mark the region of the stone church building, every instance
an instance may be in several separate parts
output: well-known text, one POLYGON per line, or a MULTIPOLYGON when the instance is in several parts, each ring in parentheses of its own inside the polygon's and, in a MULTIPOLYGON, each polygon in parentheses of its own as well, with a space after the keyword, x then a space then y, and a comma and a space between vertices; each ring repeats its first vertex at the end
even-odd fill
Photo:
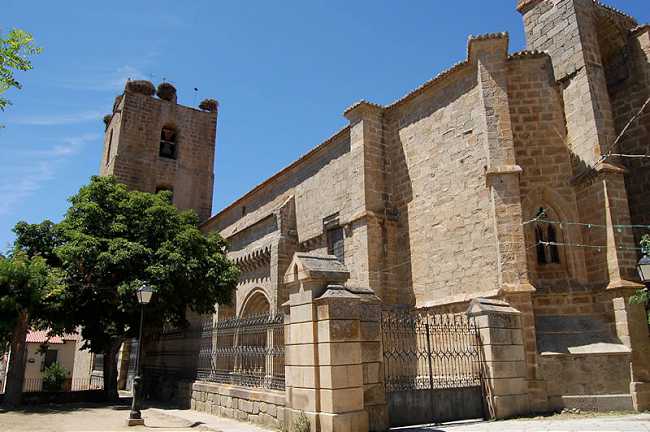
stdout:
MULTIPOLYGON (((493 349, 510 366, 503 373, 491 368, 492 378, 509 378, 505 391, 494 389, 494 403, 514 407, 504 415, 580 406, 601 409, 650 409, 650 344, 643 306, 630 305, 628 297, 641 287, 636 272, 639 240, 650 223, 650 162, 647 158, 619 156, 650 154, 650 95, 650 25, 639 25, 634 18, 594 0, 520 0, 516 6, 523 18, 527 51, 510 53, 507 33, 470 36, 463 60, 387 106, 361 100, 343 111, 350 124, 216 214, 211 216, 217 104, 207 100, 199 110, 177 104, 173 88, 165 86, 156 99, 153 86, 131 81, 117 100, 107 124, 100 174, 113 175, 133 188, 152 192, 171 189, 177 207, 197 210, 205 232, 219 232, 230 244, 229 255, 242 270, 233 305, 219 305, 216 320, 294 310, 293 294, 302 293, 307 285, 295 285, 302 276, 319 274, 329 283, 344 284, 346 296, 373 295, 384 310, 396 306, 435 313, 464 313, 473 299, 486 299, 517 313, 522 338, 511 351, 493 349)), ((344 413, 365 412, 346 426, 347 430, 382 429, 371 406, 386 406, 385 392, 372 390, 384 380, 381 355, 373 360, 362 359, 363 376, 354 388, 360 391, 361 405, 344 413), (375 362, 379 372, 370 373, 375 362)), ((276 405, 331 419, 344 414, 326 408, 324 387, 290 384, 290 368, 298 365, 287 352, 286 400, 276 405), (316 388, 316 406, 299 407, 294 399, 301 388, 316 388)), ((322 430, 332 430, 315 415, 309 419, 322 430)), ((194 407, 206 409, 206 400, 197 400, 194 407)), ((339 397, 354 401, 356 392, 339 397)))

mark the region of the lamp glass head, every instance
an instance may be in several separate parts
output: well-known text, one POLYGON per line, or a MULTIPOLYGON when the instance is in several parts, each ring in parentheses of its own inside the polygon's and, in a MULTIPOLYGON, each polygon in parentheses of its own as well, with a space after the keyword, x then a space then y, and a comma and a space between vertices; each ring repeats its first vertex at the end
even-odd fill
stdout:
POLYGON ((637 265, 637 269, 639 274, 639 276, 642 282, 650 282, 650 257, 644 255, 639 261, 637 265))
POLYGON ((138 289, 137 294, 138 301, 139 303, 144 305, 148 304, 151 300, 153 294, 153 290, 150 285, 145 284, 144 283, 142 287, 138 289))

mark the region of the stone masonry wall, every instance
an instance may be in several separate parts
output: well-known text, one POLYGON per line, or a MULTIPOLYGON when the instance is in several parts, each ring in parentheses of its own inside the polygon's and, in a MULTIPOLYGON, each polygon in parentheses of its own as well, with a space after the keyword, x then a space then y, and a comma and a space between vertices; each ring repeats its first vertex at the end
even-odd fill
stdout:
POLYGON ((603 319, 607 319, 603 306, 593 294, 589 292, 578 292, 576 293, 558 293, 543 295, 535 295, 533 298, 533 307, 537 316, 578 315, 584 315, 597 316, 603 319))
POLYGON ((388 146, 391 151, 394 202, 399 212, 399 223, 396 243, 398 247, 397 269, 402 286, 413 289, 413 293, 402 293, 402 302, 407 302, 412 295, 418 305, 433 301, 446 302, 452 297, 478 291, 496 288, 496 264, 494 231, 490 208, 489 191, 486 186, 484 168, 488 164, 478 136, 482 129, 475 67, 467 66, 463 70, 453 71, 453 79, 445 79, 431 89, 399 106, 387 114, 388 146))
POLYGON ((302 220, 297 227, 299 236, 303 241, 322 233, 322 218, 338 211, 351 200, 345 186, 345 181, 350 173, 350 138, 347 130, 343 130, 335 136, 286 169, 256 188, 216 215, 205 225, 206 229, 221 232, 226 238, 246 227, 251 226, 281 206, 292 194, 296 198, 296 211, 302 220))
POLYGON ((572 408, 576 407, 586 410, 594 411, 613 410, 632 410, 631 397, 617 397, 617 395, 625 395, 629 393, 630 376, 629 365, 631 357, 629 353, 591 353, 584 355, 540 355, 540 366, 541 374, 546 383, 545 387, 548 395, 548 410, 560 410, 565 407, 572 408), (590 395, 591 397, 570 398, 577 395, 590 395), (580 406, 571 406, 578 403, 580 406))
POLYGON ((599 26, 598 6, 591 0, 551 0, 547 1, 532 1, 520 10, 524 15, 527 45, 530 49, 547 50, 553 61, 555 80, 561 84, 567 129, 567 143, 572 154, 573 168, 580 222, 603 225, 607 225, 607 229, 583 229, 583 236, 586 243, 592 245, 607 245, 605 249, 592 248, 585 252, 586 272, 592 286, 614 286, 625 285, 634 278, 635 257, 627 251, 634 245, 631 233, 614 229, 613 224, 629 224, 630 216, 622 170, 601 158, 608 152, 615 140, 616 132, 601 49, 598 36, 599 26))
MULTIPOLYGON (((324 236, 323 220, 327 217, 338 214, 338 218, 342 225, 349 225, 345 232, 344 247, 346 264, 351 272, 350 284, 359 285, 359 280, 367 280, 367 266, 360 261, 358 252, 367 250, 366 224, 353 211, 358 201, 363 199, 363 190, 351 187, 350 182, 359 175, 354 165, 350 148, 350 137, 347 130, 343 130, 311 153, 212 218, 203 228, 207 231, 218 230, 226 240, 237 233, 241 236, 242 229, 259 231, 254 227, 286 201, 290 196, 294 196, 295 204, 296 236, 301 244, 301 250, 326 253, 326 240, 324 236)), ((252 234, 249 243, 255 242, 256 236, 269 235, 269 232, 252 234)), ((246 244, 244 251, 252 247, 246 244)))
MULTIPOLYGON (((525 53, 511 57, 509 63, 508 88, 517 164, 522 167, 520 183, 524 222, 536 218, 539 207, 547 209, 549 219, 571 221, 579 219, 575 193, 572 182, 573 174, 570 151, 568 147, 561 94, 554 80, 550 58, 544 54, 525 53)), ((532 284, 541 292, 560 289, 565 290, 586 278, 583 251, 575 248, 561 248, 561 264, 538 265, 535 248, 528 248, 527 252, 532 284)), ((582 233, 576 226, 555 226, 559 242, 582 243, 582 233)), ((525 228, 527 245, 535 245, 534 224, 529 224, 525 228)))
POLYGON ((594 165, 601 154, 601 149, 613 141, 613 123, 610 103, 607 93, 596 32, 593 0, 551 0, 531 3, 536 6, 524 10, 524 22, 526 34, 527 48, 534 50, 547 51, 553 60, 555 79, 563 84, 566 119, 568 126, 568 142, 577 159, 577 169, 594 165))
POLYGON ((538 352, 535 323, 535 312, 533 308, 533 296, 527 293, 513 294, 505 296, 505 300, 509 303, 521 313, 521 326, 523 343, 525 366, 525 374, 527 382, 528 396, 531 409, 536 412, 544 412, 547 408, 546 401, 547 396, 539 365, 538 352))
POLYGON ((280 429, 284 426, 285 392, 257 389, 250 389, 222 384, 202 382, 194 382, 192 389, 191 409, 223 417, 231 418, 242 421, 246 421, 264 426, 280 429))
MULTIPOLYGON (((628 73, 627 79, 620 83, 613 83, 609 85, 609 91, 611 96, 617 133, 619 135, 633 117, 638 114, 644 104, 650 96, 650 27, 646 26, 640 28, 624 39, 625 45, 621 50, 628 56, 628 61, 625 65, 628 73)), ((618 160, 630 171, 625 180, 629 199, 631 220, 633 224, 642 225, 650 225, 650 202, 647 198, 647 192, 650 188, 650 159, 632 158, 623 158, 618 160)), ((647 153, 650 141, 650 107, 646 107, 637 120, 631 123, 620 141, 617 152, 633 155, 642 155, 647 153)), ((635 244, 639 242, 644 230, 635 230, 635 244)))

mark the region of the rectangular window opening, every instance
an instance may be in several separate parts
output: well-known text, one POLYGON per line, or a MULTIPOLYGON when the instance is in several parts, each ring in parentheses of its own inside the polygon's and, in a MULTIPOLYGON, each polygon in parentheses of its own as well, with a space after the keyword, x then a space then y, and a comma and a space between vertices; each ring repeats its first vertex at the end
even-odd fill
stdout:
POLYGON ((160 143, 159 152, 159 156, 170 159, 177 159, 177 140, 176 131, 172 128, 166 127, 162 129, 160 143))
POLYGON ((327 230, 327 253, 330 255, 334 255, 340 262, 344 263, 344 232, 342 227, 338 226, 327 230))
POLYGON ((92 370, 95 371, 103 371, 103 362, 104 358, 103 354, 99 353, 93 355, 93 365, 92 370))
POLYGON ((57 362, 58 356, 58 351, 49 349, 45 351, 45 358, 43 364, 43 369, 50 367, 53 364, 57 362))

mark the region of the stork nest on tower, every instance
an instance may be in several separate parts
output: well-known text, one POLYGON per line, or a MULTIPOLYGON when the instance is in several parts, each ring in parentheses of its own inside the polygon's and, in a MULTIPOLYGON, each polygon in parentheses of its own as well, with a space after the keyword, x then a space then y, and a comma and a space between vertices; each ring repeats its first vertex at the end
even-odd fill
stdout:
POLYGON ((127 82, 126 86, 126 90, 135 93, 143 94, 149 96, 153 96, 155 93, 155 88, 153 84, 149 81, 145 80, 133 80, 127 82))
POLYGON ((211 112, 217 112, 219 105, 218 101, 214 99, 204 99, 204 100, 200 102, 199 107, 201 110, 211 112))
POLYGON ((172 84, 167 82, 163 82, 158 85, 156 94, 160 99, 165 100, 172 102, 175 102, 176 98, 176 88, 172 84))

